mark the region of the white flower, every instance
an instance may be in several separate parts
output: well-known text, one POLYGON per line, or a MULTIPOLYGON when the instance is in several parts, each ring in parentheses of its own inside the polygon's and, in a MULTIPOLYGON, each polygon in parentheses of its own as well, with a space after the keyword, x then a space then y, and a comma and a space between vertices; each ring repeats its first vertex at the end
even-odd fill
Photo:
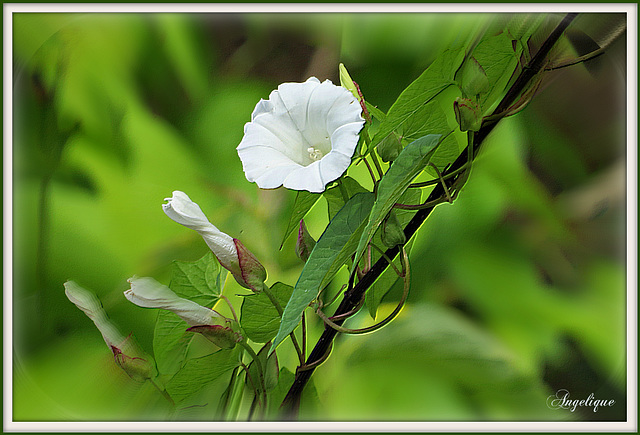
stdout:
POLYGON ((266 271, 252 253, 248 251, 240 241, 222 232, 208 220, 198 205, 189 198, 184 192, 174 190, 172 198, 165 198, 166 204, 163 204, 163 211, 174 221, 198 232, 202 237, 222 266, 231 272, 239 284, 256 292, 260 291, 266 276, 266 271))
POLYGON ((247 179, 265 189, 277 188, 282 185, 288 189, 322 192, 327 184, 341 176, 349 166, 358 141, 358 135, 364 123, 359 102, 348 90, 327 80, 321 83, 317 78, 312 77, 303 83, 284 83, 271 93, 268 100, 261 99, 253 111, 250 122, 245 125, 243 138, 237 149, 247 179))
POLYGON ((139 278, 134 276, 128 280, 132 287, 124 292, 125 297, 134 304, 144 308, 156 308, 168 310, 174 313, 191 326, 211 325, 219 325, 224 323, 225 318, 215 311, 200 305, 195 302, 182 298, 175 294, 171 289, 148 277, 139 278))

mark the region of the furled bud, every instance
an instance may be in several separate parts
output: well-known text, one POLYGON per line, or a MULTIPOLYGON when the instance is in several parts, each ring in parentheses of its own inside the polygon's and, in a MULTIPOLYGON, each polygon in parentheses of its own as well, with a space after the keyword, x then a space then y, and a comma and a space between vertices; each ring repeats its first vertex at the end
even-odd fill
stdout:
POLYGON ((256 258, 240 241, 229 236, 210 223, 198 205, 189 198, 184 192, 174 190, 172 198, 166 198, 167 203, 162 205, 164 212, 174 221, 199 233, 216 257, 221 265, 232 273, 237 282, 242 286, 258 293, 263 288, 266 277, 266 271, 256 258))
POLYGON ((399 221, 396 213, 392 210, 389 214, 383 221, 382 226, 381 237, 382 241, 387 248, 392 248, 398 245, 403 245, 406 241, 406 237, 403 228, 399 221))
POLYGON ((135 343, 131 335, 125 338, 120 333, 116 327, 112 324, 97 297, 92 293, 81 287, 73 281, 68 281, 64 283, 65 293, 69 300, 73 303, 89 317, 94 323, 102 335, 105 342, 114 355, 115 362, 134 380, 142 382, 151 378, 154 374, 154 367, 144 353, 135 343))
POLYGON ((480 106, 472 100, 458 97, 454 102, 454 112, 461 131, 477 131, 480 129, 482 122, 482 112, 480 106))
POLYGON ((132 287, 124 292, 125 297, 134 304, 144 308, 155 308, 164 309, 172 312, 177 315, 188 324, 192 326, 211 325, 225 325, 226 318, 213 310, 202 306, 192 301, 180 297, 173 292, 170 288, 159 283, 152 278, 146 277, 139 278, 134 276, 128 280, 132 287))
POLYGON ((301 219, 299 227, 298 236, 295 249, 297 255, 303 262, 307 261, 312 251, 315 246, 316 242, 310 234, 307 229, 303 219, 301 219))

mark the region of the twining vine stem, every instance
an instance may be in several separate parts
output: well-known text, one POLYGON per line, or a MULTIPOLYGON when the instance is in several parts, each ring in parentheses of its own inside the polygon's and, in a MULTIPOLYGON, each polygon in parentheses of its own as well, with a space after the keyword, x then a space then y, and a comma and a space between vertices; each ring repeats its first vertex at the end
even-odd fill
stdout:
MULTIPOLYGON (((443 182, 436 185, 427 199, 427 203, 433 201, 434 205, 429 207, 418 210, 414 216, 404 229, 406 240, 410 239, 430 214, 439 200, 444 198, 448 189, 453 187, 456 182, 467 171, 461 171, 470 160, 476 157, 481 144, 499 121, 508 113, 508 109, 514 104, 530 82, 544 68, 549 52, 567 28, 578 14, 568 13, 547 38, 531 61, 525 66, 505 95, 491 116, 484 120, 478 132, 474 135, 473 140, 454 162, 442 174, 443 182)), ((295 418, 298 411, 302 392, 319 361, 325 359, 338 332, 335 328, 325 325, 324 331, 309 356, 305 364, 298 369, 293 383, 283 401, 281 408, 284 418, 295 418)), ((331 318, 337 318, 335 324, 339 326, 347 319, 342 314, 352 311, 361 301, 366 291, 384 271, 389 264, 385 256, 389 259, 394 259, 400 250, 397 246, 388 250, 354 286, 350 286, 345 292, 341 303, 331 318)))

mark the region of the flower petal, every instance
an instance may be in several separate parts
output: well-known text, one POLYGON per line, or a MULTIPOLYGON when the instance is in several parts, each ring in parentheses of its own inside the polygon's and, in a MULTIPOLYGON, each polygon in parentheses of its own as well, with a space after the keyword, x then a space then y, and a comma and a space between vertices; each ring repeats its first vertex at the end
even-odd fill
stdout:
POLYGON ((253 111, 251 122, 245 125, 244 136, 237 149, 247 179, 258 184, 259 188, 274 188, 283 185, 287 188, 315 192, 323 192, 326 184, 342 175, 348 167, 358 142, 358 135, 364 123, 358 101, 349 91, 326 80, 322 83, 313 77, 302 83, 284 83, 271 93, 268 100, 260 100, 253 111))

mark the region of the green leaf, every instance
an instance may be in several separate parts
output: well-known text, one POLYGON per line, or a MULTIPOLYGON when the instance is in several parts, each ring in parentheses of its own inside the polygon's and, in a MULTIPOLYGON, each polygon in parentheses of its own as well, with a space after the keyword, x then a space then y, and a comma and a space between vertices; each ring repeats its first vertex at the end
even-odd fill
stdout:
POLYGON ((171 285, 170 286, 173 291, 180 296, 191 300, 205 306, 212 306, 218 299, 222 289, 221 273, 222 269, 213 254, 209 252, 200 259, 194 262, 174 261, 172 265, 171 285))
POLYGON ((154 331, 153 344, 154 355, 159 373, 166 375, 172 375, 177 372, 182 365, 192 338, 194 333, 185 332, 189 325, 172 312, 159 309, 154 331))
POLYGON ((284 311, 281 325, 273 344, 272 350, 293 330, 299 322, 303 311, 316 298, 318 294, 330 281, 337 272, 353 253, 366 219, 370 212, 374 201, 374 193, 367 192, 357 194, 347 202, 330 223, 320 238, 305 265, 291 297, 284 311))
POLYGON ((232 370, 239 365, 239 357, 242 347, 238 346, 236 348, 228 350, 221 350, 210 355, 189 360, 185 365, 171 380, 166 387, 168 392, 176 403, 183 401, 191 395, 196 393, 209 384, 232 370))
MULTIPOLYGON (((262 291, 261 293, 248 295, 244 298, 241 309, 241 325, 247 337, 257 343, 265 343, 273 339, 276 335, 280 326, 280 315, 266 294, 262 291)), ((279 302, 281 307, 285 307, 289 301, 294 287, 278 282, 271 286, 270 291, 279 302)))
MULTIPOLYGON (((268 350, 271 344, 269 342, 261 348, 257 355, 262 367, 264 371, 264 378, 266 391, 269 392, 273 390, 278 385, 279 368, 277 356, 276 352, 269 354, 268 350)), ((251 382, 258 382, 259 377, 257 368, 254 361, 252 361, 249 366, 249 374, 251 377, 251 382)), ((249 378, 247 378, 246 383, 250 386, 249 378)), ((260 386, 258 385, 254 387, 260 390, 260 386)))
MULTIPOLYGON (((339 184, 328 189, 323 193, 328 205, 328 210, 329 220, 333 219, 337 213, 346 203, 339 184)), ((367 190, 363 187, 354 179, 347 176, 339 181, 343 183, 343 188, 349 198, 353 197, 356 193, 367 192, 367 190)))
MULTIPOLYGON (((269 393, 269 415, 276 417, 281 416, 280 406, 294 381, 295 375, 285 367, 279 370, 278 382, 277 386, 269 393)), ((300 418, 312 417, 319 401, 318 394, 312 377, 305 387, 301 395, 300 418)))
POLYGON ((389 110, 377 133, 372 140, 372 144, 377 144, 393 131, 400 127, 411 118, 425 105, 430 102, 443 90, 454 83, 454 76, 456 71, 462 63, 465 54, 463 49, 454 49, 445 51, 435 59, 433 63, 413 82, 402 92, 389 110))
MULTIPOLYGON (((451 163, 458 157, 460 150, 457 141, 453 135, 446 136, 451 130, 445 113, 437 100, 423 106, 406 122, 402 128, 402 135, 404 139, 410 142, 429 134, 440 134, 445 136, 432 157, 430 161, 441 169, 451 163)), ((453 108, 453 103, 451 103, 451 108, 453 108)))
POLYGON ((322 194, 316 193, 312 193, 305 191, 297 191, 296 197, 293 208, 293 211, 283 237, 280 248, 284 245, 286 239, 290 236, 293 231, 297 229, 300 221, 315 204, 320 198, 322 194))
POLYGON ((375 106, 365 101, 366 108, 373 117, 380 121, 384 121, 386 118, 386 114, 375 106))
POLYGON ((481 94, 478 102, 484 110, 488 110, 493 102, 497 100, 502 94, 517 65, 520 49, 516 52, 513 47, 512 40, 507 34, 503 33, 502 34, 490 37, 480 42, 474 51, 473 56, 484 71, 488 80, 489 86, 487 90, 481 94))
POLYGON ((425 135, 406 146, 380 181, 377 196, 367 224, 361 236, 356 253, 355 264, 359 261, 367 245, 370 241, 378 227, 386 216, 406 190, 414 178, 426 168, 438 145, 442 135, 425 135))

